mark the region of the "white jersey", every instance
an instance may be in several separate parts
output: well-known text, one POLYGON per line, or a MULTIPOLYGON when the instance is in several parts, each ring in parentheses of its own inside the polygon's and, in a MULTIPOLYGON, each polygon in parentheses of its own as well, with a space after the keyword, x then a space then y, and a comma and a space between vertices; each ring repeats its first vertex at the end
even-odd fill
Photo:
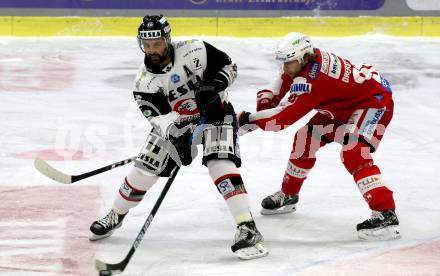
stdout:
MULTIPOLYGON (((148 71, 144 63, 140 68, 136 78, 134 91, 141 93, 163 93, 168 101, 171 111, 175 111, 181 115, 180 121, 192 121, 200 116, 195 99, 194 91, 199 83, 203 78, 203 74, 207 66, 207 55, 204 42, 199 40, 185 40, 171 43, 174 49, 174 61, 168 65, 163 69, 163 73, 156 74, 148 71)), ((140 105, 139 101, 141 97, 136 99, 140 105)))

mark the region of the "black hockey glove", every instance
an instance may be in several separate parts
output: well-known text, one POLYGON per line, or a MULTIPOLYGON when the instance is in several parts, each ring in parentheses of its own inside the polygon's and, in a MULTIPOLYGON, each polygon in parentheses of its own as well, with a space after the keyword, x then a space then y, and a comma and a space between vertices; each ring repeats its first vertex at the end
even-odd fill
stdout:
POLYGON ((219 93, 223 91, 230 85, 233 83, 237 75, 237 68, 236 64, 232 63, 224 66, 221 70, 212 75, 209 79, 205 79, 195 91, 195 96, 198 107, 202 115, 203 115, 208 119, 212 119, 213 115, 215 118, 220 113, 223 108, 223 104, 220 97, 219 93))
POLYGON ((206 82, 201 85, 196 89, 195 94, 196 102, 201 114, 207 115, 206 113, 218 112, 222 108, 222 104, 219 92, 223 91, 218 89, 220 87, 216 87, 212 81, 210 82, 206 82))
POLYGON ((250 121, 249 116, 252 114, 249 112, 243 111, 239 113, 238 118, 238 125, 239 129, 238 130, 238 134, 241 136, 245 134, 255 130, 259 127, 254 124, 251 124, 250 121))

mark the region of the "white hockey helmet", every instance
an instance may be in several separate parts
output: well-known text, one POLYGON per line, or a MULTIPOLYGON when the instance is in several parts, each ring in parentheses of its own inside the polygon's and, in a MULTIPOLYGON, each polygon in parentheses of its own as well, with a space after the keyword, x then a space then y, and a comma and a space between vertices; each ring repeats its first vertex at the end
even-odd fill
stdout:
POLYGON ((304 55, 307 53, 314 54, 314 48, 311 39, 307 35, 300 33, 293 32, 288 34, 279 42, 278 47, 276 53, 276 59, 284 63, 296 60, 302 65, 304 64, 304 55))

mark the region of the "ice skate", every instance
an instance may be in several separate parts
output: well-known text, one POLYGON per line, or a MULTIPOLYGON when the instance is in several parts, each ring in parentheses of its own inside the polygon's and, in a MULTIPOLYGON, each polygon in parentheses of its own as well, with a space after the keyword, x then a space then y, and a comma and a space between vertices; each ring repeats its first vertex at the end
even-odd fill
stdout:
POLYGON ((234 240, 234 243, 231 247, 232 251, 237 255, 239 259, 246 260, 263 257, 269 254, 268 250, 265 247, 263 243, 263 237, 256 227, 254 220, 241 223, 237 227, 237 229, 234 240))
POLYGON ((280 190, 272 195, 269 196, 263 199, 261 204, 262 208, 260 212, 263 215, 270 215, 290 213, 294 212, 296 209, 296 205, 298 201, 298 194, 292 195, 288 195, 280 190))
POLYGON ((387 240, 398 239, 401 237, 399 229, 399 222, 395 212, 392 208, 388 210, 380 211, 373 211, 371 218, 357 225, 358 236, 362 240, 387 240))
POLYGON ((101 239, 108 237, 113 234, 114 230, 122 226, 122 222, 126 214, 122 215, 116 213, 115 211, 111 210, 106 216, 92 223, 91 227, 90 225, 90 231, 94 234, 88 239, 92 241, 93 241, 101 239))

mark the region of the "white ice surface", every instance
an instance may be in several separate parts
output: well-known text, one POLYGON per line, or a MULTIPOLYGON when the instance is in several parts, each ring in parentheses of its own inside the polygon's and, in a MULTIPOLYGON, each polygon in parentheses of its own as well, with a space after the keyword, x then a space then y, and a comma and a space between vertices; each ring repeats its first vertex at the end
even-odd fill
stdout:
MULTIPOLYGON (((310 115, 284 131, 276 133, 255 132, 240 138, 243 165, 241 170, 250 198, 253 215, 270 251, 269 257, 248 261, 240 261, 231 254, 230 247, 235 229, 233 221, 223 200, 212 183, 199 155, 192 165, 181 170, 124 275, 168 276, 173 275, 253 275, 276 276, 297 275, 440 275, 440 191, 439 180, 440 147, 438 142, 440 122, 440 40, 419 38, 406 39, 377 36, 366 36, 352 38, 314 39, 316 46, 339 54, 355 63, 364 62, 372 64, 392 84, 395 103, 395 114, 378 151, 374 156, 376 164, 381 168, 385 182, 394 192, 403 238, 397 241, 379 242, 362 242, 357 239, 355 225, 369 217, 370 212, 352 179, 339 160, 340 145, 330 145, 318 152, 318 161, 302 189, 297 212, 293 214, 265 217, 258 214, 261 199, 279 188, 295 131, 302 126, 310 115)), ((57 188, 61 185, 42 176, 32 166, 32 159, 19 158, 20 153, 36 150, 74 149, 90 154, 90 159, 79 161, 49 161, 55 167, 71 173, 80 173, 136 154, 149 130, 148 124, 139 111, 131 95, 133 79, 143 58, 134 38, 1 38, 0 43, 0 189, 16 190, 17 195, 34 187, 57 188), (70 79, 52 88, 45 83, 60 77, 70 79)), ((74 270, 79 266, 89 267, 92 276, 94 257, 110 262, 119 262, 125 256, 163 186, 163 178, 147 195, 141 204, 130 212, 121 228, 111 237, 100 242, 92 258, 82 259, 65 255, 54 247, 62 246, 65 228, 71 226, 62 222, 52 228, 50 247, 39 246, 48 242, 39 238, 27 239, 28 231, 39 222, 23 221, 15 210, 24 208, 35 199, 31 196, 20 202, 0 195, 0 207, 3 211, 0 221, 0 275, 88 275, 74 270), (55 261, 35 269, 14 261, 17 254, 36 254, 44 257, 49 247, 55 261), (67 260, 80 262, 67 272, 62 272, 67 260), (13 231, 16 239, 6 239, 13 231), (29 251, 18 251, 25 246, 29 251)), ((234 39, 203 38, 227 52, 238 65, 240 75, 230 90, 230 96, 237 110, 255 110, 255 93, 266 85, 276 73, 277 67, 272 57, 276 39, 234 39)), ((117 190, 128 169, 128 166, 73 184, 71 195, 77 209, 89 208, 75 193, 75 186, 99 187, 91 197, 98 201, 96 215, 103 215, 110 209, 117 190)), ((89 249, 87 226, 78 230, 73 252, 89 249)), ((87 225, 97 217, 76 217, 87 225)), ((52 212, 41 207, 37 212, 52 212)))

